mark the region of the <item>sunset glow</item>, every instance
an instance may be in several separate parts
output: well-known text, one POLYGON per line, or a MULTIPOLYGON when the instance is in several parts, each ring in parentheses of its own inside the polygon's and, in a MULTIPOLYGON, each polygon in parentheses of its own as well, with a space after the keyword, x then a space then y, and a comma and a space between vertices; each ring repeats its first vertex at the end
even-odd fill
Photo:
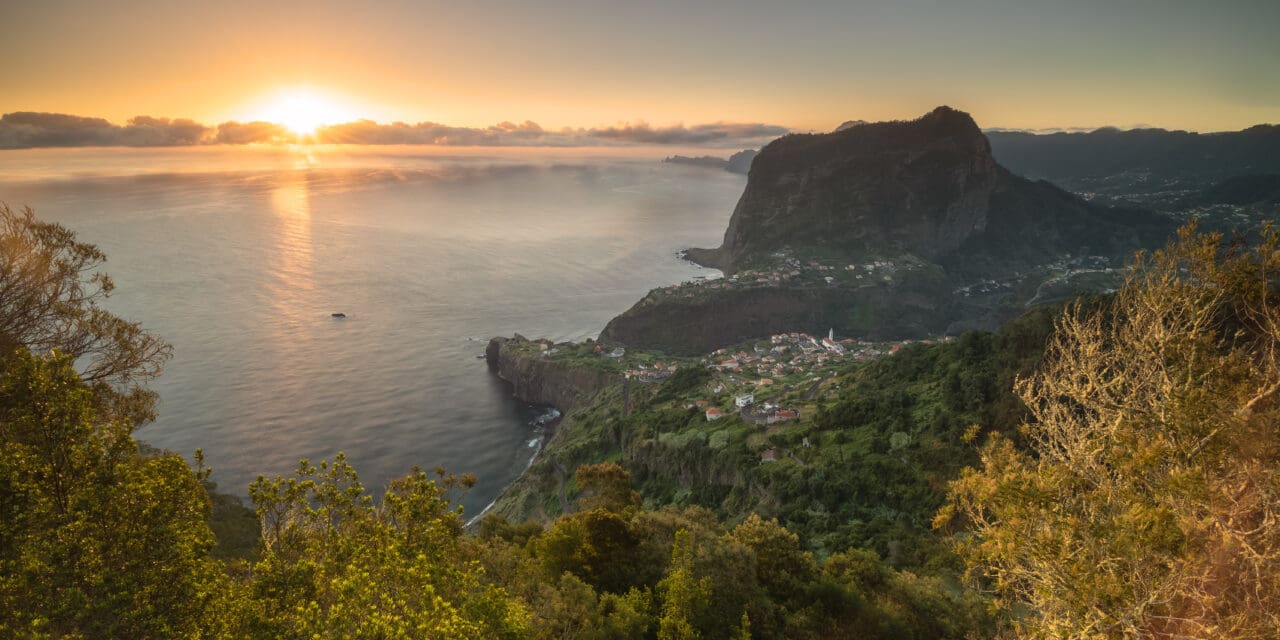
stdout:
POLYGON ((249 119, 281 124, 297 135, 302 136, 312 135, 320 126, 342 123, 357 119, 357 115, 349 108, 343 105, 341 99, 321 91, 307 87, 294 87, 280 90, 249 111, 249 119))
POLYGON ((1237 0, 1229 11, 1191 0, 1132 2, 1013 0, 967 2, 814 0, 798 7, 767 2, 697 4, 669 12, 628 5, 615 12, 585 11, 580 3, 558 0, 541 3, 373 3, 359 12, 344 3, 238 3, 233 11, 220 3, 167 2, 165 12, 135 0, 115 4, 74 0, 67 3, 7 3, 4 17, 12 32, 0 44, 7 71, 0 75, 1 112, 32 111, 99 117, 120 124, 137 115, 192 119, 213 127, 228 120, 283 119, 296 131, 350 119, 476 127, 530 120, 549 130, 642 121, 657 125, 760 121, 799 131, 827 131, 847 120, 890 120, 948 103, 976 115, 982 127, 1049 128, 1157 126, 1202 131, 1235 130, 1278 118, 1280 83, 1260 81, 1274 77, 1280 54, 1280 4, 1271 0, 1237 0), (315 87, 294 97, 295 85, 315 87), (1154 20, 1151 6, 1165 7, 1154 20))

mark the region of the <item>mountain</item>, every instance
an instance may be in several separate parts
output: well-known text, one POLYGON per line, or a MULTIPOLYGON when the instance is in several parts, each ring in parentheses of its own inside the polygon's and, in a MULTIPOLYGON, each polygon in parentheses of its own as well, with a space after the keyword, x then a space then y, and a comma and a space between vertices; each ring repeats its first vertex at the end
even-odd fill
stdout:
POLYGON ((1204 184, 1236 175, 1280 172, 1280 125, 1261 124, 1236 132, 1200 133, 1159 129, 1139 129, 1124 131, 1113 128, 1105 128, 1085 133, 1057 133, 1042 135, 1024 132, 992 131, 987 133, 996 159, 1012 171, 1030 178, 1046 179, 1075 190, 1089 188, 1099 181, 1129 175, 1150 189, 1162 189, 1169 181, 1189 181, 1204 184))
POLYGON ((995 162, 990 143, 968 114, 941 106, 917 120, 855 125, 832 133, 784 136, 765 147, 755 161, 746 187, 718 249, 689 249, 689 259, 733 273, 756 260, 786 250, 860 260, 908 255, 928 261, 965 267, 984 265, 984 270, 1023 266, 1047 256, 1071 251, 1111 255, 1129 250, 1167 232, 1165 220, 1137 211, 1096 207, 1045 182, 1033 182, 1016 176, 995 162))
POLYGON ((1123 271, 1116 269, 1138 248, 1160 245, 1176 226, 1171 218, 1140 209, 1106 207, 1090 203, 1051 184, 1018 177, 995 161, 988 139, 968 114, 943 106, 915 120, 853 125, 833 133, 788 135, 768 144, 752 162, 747 184, 718 249, 688 249, 687 259, 725 272, 725 279, 703 279, 653 291, 606 326, 599 340, 678 354, 696 354, 772 333, 798 331, 821 335, 833 329, 842 335, 882 340, 916 338, 977 328, 993 328, 1029 306, 1058 301, 1081 292, 1115 288, 1123 271))

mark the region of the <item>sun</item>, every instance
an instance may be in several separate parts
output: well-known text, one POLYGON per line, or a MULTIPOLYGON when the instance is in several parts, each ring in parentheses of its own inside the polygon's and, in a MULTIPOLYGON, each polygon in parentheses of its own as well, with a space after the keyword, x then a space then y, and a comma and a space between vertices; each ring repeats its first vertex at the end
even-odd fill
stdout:
POLYGON ((320 126, 348 122, 355 119, 350 110, 344 107, 339 99, 320 91, 307 87, 293 87, 279 90, 274 96, 265 100, 255 112, 254 119, 281 124, 299 137, 313 135, 320 126))

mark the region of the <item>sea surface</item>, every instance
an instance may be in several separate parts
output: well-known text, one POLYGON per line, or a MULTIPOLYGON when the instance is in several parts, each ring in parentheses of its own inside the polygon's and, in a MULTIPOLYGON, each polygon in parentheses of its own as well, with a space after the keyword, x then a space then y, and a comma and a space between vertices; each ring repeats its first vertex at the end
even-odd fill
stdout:
POLYGON ((107 252, 117 288, 106 306, 172 342, 175 356, 152 386, 161 395, 160 418, 135 433, 139 440, 189 456, 200 447, 221 490, 242 495, 257 475, 288 474, 302 457, 317 461, 344 452, 374 492, 414 466, 477 474, 479 482, 462 503, 475 515, 524 469, 542 439, 541 409, 517 402, 480 357, 490 336, 514 333, 575 341, 593 336, 651 288, 713 274, 676 258, 682 247, 717 245, 746 178, 721 171, 659 163, 662 156, 701 150, 649 149, 485 149, 296 147, 240 148, 213 147, 164 150, 102 149, 0 151, 0 202, 33 207, 39 217, 64 224, 107 252))

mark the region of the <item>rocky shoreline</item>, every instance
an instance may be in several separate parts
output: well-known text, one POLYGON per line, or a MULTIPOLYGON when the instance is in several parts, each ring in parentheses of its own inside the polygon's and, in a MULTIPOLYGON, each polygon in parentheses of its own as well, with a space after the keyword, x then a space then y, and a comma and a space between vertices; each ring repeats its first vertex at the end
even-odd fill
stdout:
POLYGON ((523 520, 530 517, 546 519, 539 499, 554 495, 563 514, 568 508, 565 492, 565 482, 570 474, 553 453, 548 454, 566 431, 572 430, 576 416, 575 412, 588 404, 593 398, 611 388, 621 386, 623 380, 621 375, 603 370, 569 364, 545 358, 541 355, 556 348, 553 342, 544 339, 530 340, 516 333, 513 337, 494 337, 488 342, 485 358, 491 372, 511 385, 513 397, 523 402, 554 407, 561 416, 526 469, 477 517, 492 513, 516 520, 523 520))

